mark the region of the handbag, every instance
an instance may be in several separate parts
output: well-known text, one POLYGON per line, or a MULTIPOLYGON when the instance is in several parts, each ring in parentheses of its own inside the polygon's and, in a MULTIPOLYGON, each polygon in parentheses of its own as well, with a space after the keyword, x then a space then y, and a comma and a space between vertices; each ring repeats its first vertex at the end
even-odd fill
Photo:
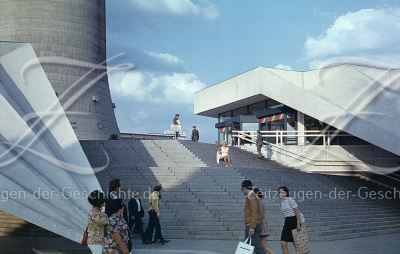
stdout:
POLYGON ((87 242, 88 238, 88 226, 84 232, 83 237, 81 243, 83 245, 88 246, 87 242))
POLYGON ((239 242, 235 252, 235 254, 253 254, 255 247, 251 245, 251 238, 249 237, 243 242, 239 242))
POLYGON ((300 223, 303 224, 305 223, 305 219, 303 214, 304 213, 300 212, 300 223))
POLYGON ((297 231, 297 229, 293 229, 292 232, 294 242, 294 246, 296 251, 296 254, 309 254, 309 244, 307 231, 306 227, 301 227, 301 231, 297 231))
POLYGON ((178 132, 182 131, 181 130, 181 125, 173 125, 172 123, 171 127, 171 131, 178 132))

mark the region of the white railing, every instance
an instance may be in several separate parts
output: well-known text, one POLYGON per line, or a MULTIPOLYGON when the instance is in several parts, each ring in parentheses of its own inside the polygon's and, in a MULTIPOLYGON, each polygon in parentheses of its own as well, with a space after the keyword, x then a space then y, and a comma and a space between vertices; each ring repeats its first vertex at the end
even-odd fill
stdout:
MULTIPOLYGON (((310 130, 308 131, 260 131, 262 137, 267 139, 269 141, 263 143, 273 143, 277 145, 290 144, 313 144, 330 145, 331 140, 335 137, 344 136, 349 137, 352 135, 342 133, 337 131, 324 131, 310 130)), ((232 133, 232 137, 237 139, 238 146, 244 142, 250 143, 254 143, 257 136, 257 131, 241 131, 233 130, 232 133)))

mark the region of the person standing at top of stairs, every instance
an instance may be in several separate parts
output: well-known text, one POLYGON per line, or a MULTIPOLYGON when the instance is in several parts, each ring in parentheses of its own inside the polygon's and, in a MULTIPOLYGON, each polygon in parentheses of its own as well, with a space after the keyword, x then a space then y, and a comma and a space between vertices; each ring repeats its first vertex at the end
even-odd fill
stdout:
POLYGON ((175 117, 173 119, 173 130, 175 133, 175 139, 178 139, 179 133, 181 129, 181 123, 179 119, 179 114, 175 114, 175 117))
POLYGON ((264 157, 261 151, 261 149, 263 145, 263 140, 262 136, 259 129, 258 131, 257 129, 257 135, 256 144, 258 155, 258 159, 262 159, 264 157))

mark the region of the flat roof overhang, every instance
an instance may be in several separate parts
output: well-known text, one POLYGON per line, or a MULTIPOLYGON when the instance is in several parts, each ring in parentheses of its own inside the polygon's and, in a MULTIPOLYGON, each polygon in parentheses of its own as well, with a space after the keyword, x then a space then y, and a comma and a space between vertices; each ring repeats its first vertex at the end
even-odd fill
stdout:
POLYGON ((209 117, 218 118, 218 114, 246 106, 250 104, 252 104, 256 102, 265 100, 269 98, 267 96, 260 94, 253 96, 236 101, 231 102, 227 104, 218 106, 215 108, 211 108, 207 110, 205 110, 201 112, 195 113, 196 115, 200 115, 209 117))
POLYGON ((218 114, 271 98, 287 106, 362 139, 400 156, 400 134, 397 130, 400 125, 400 106, 399 96, 400 86, 398 79, 400 75, 400 69, 380 68, 350 64, 343 64, 305 72, 290 71, 259 67, 197 92, 194 95, 194 114, 217 118, 218 114))

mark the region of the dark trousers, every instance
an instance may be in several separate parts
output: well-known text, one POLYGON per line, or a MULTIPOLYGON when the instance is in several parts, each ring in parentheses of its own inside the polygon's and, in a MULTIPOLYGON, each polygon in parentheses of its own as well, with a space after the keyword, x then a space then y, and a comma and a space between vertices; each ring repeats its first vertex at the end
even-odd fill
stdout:
POLYGON ((161 227, 159 219, 157 216, 156 212, 153 210, 151 210, 148 212, 149 216, 149 223, 145 232, 145 240, 150 241, 152 241, 154 229, 155 231, 155 240, 157 240, 157 239, 161 242, 163 242, 165 240, 162 235, 161 231, 161 227))
POLYGON ((261 144, 257 144, 256 147, 257 145, 258 158, 262 158, 263 156, 262 152, 261 151, 263 145, 261 144))
POLYGON ((134 229, 137 228, 142 240, 145 241, 145 238, 143 228, 143 224, 142 217, 140 216, 136 217, 135 216, 135 220, 130 219, 129 222, 129 229, 131 232, 133 228, 134 229), (135 227, 132 226, 136 225, 135 226, 135 227))

